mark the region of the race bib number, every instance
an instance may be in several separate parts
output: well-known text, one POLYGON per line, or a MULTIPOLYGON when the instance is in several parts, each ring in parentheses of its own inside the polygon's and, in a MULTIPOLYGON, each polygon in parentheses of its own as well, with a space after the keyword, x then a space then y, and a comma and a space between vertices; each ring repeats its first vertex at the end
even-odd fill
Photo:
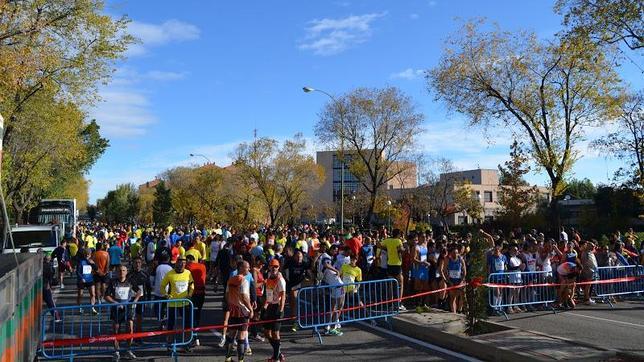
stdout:
POLYGON ((427 261, 427 255, 421 255, 420 257, 420 261, 423 262, 427 261))
POLYGON ((88 275, 92 273, 92 269, 91 265, 83 265, 82 270, 82 274, 84 275, 88 275))
POLYGON ((185 293, 188 289, 188 281, 178 281, 176 282, 175 283, 175 288, 178 294, 185 293))
POLYGON ((342 282, 345 284, 350 284, 354 283, 354 281, 352 277, 348 275, 344 275, 342 278, 342 282))
POLYGON ((498 259, 499 260, 495 260, 495 270, 499 272, 504 270, 504 264, 502 260, 498 259))
POLYGON ((129 299, 130 287, 116 287, 115 290, 115 295, 117 299, 122 301, 127 300, 129 299))
POLYGON ((449 278, 452 279, 460 279, 461 275, 461 271, 459 270, 449 270, 449 278))
POLYGON ((273 289, 267 289, 266 291, 266 295, 267 301, 272 302, 274 294, 273 289))

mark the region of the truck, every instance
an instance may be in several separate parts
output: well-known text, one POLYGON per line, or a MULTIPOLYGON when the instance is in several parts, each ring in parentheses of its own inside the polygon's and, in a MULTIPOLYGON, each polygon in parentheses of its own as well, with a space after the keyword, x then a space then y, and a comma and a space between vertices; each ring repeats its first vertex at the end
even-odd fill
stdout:
POLYGON ((76 228, 79 214, 76 203, 76 199, 44 199, 39 202, 37 206, 30 211, 29 223, 35 225, 61 225, 64 234, 76 235, 76 228))
POLYGON ((60 243, 63 238, 63 234, 59 225, 18 225, 11 227, 10 231, 12 236, 15 249, 13 248, 9 237, 4 237, 2 253, 7 254, 17 252, 24 248, 28 248, 29 252, 34 253, 39 249, 46 253, 51 253, 60 243))

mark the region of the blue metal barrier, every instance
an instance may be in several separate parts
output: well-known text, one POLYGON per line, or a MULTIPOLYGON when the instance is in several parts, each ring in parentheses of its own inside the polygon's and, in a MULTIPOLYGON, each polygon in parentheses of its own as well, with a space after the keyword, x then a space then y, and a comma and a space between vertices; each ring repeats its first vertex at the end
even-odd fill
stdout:
POLYGON ((488 283, 509 285, 516 286, 522 286, 522 288, 500 288, 490 287, 488 292, 489 300, 489 306, 494 310, 501 313, 507 318, 507 312, 514 312, 513 308, 527 306, 530 310, 535 306, 539 306, 551 308, 551 304, 556 301, 557 295, 555 286, 544 286, 539 284, 549 283, 553 283, 553 276, 552 272, 538 271, 532 272, 509 272, 493 273, 488 276, 488 283))
POLYGON ((313 328, 322 344, 319 328, 325 328, 329 334, 332 326, 364 320, 372 320, 391 317, 398 314, 400 309, 400 295, 398 282, 395 278, 334 285, 323 285, 301 288, 297 294, 297 323, 302 328, 313 328))
POLYGON ((598 298, 608 302, 612 307, 612 297, 631 294, 644 293, 644 277, 644 266, 638 265, 633 265, 629 266, 598 267, 599 280, 607 280, 620 278, 637 277, 641 278, 633 281, 616 282, 605 284, 598 284, 593 286, 595 296, 598 298))
POLYGON ((113 342, 100 342, 59 347, 43 347, 43 342, 64 339, 89 338, 129 332, 128 320, 134 320, 134 332, 158 331, 168 329, 181 330, 181 332, 167 336, 159 336, 140 338, 135 343, 128 347, 128 341, 120 341, 119 346, 119 352, 158 348, 168 348, 176 358, 177 347, 188 347, 193 338, 193 303, 187 299, 177 299, 167 300, 163 300, 131 302, 127 303, 64 306, 43 310, 41 317, 41 347, 38 354, 44 359, 67 359, 71 361, 77 356, 112 355, 116 350, 113 342), (119 331, 114 331, 114 321, 119 321, 119 331))

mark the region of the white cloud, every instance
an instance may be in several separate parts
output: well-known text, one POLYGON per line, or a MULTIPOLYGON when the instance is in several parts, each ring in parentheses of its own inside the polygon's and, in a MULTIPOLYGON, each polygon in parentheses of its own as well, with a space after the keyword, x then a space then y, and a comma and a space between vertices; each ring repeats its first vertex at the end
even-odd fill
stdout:
POLYGON ((300 44, 299 48, 305 50, 311 50, 314 54, 326 56, 340 53, 351 47, 366 41, 371 37, 372 33, 371 25, 373 21, 386 15, 386 13, 372 13, 356 16, 355 15, 343 18, 333 19, 328 18, 311 20, 306 30, 306 40, 300 44))
POLYGON ((185 72, 176 72, 166 71, 152 70, 144 74, 144 78, 159 81, 169 81, 180 80, 185 78, 186 74, 185 72))
POLYGON ((198 39, 200 35, 200 31, 198 27, 194 25, 174 19, 172 19, 159 24, 154 24, 134 21, 128 25, 128 32, 141 41, 139 43, 131 45, 127 52, 128 56, 135 56, 147 53, 149 47, 159 46, 174 42, 180 42, 198 39))
POLYGON ((411 20, 415 20, 419 19, 420 15, 419 17, 419 14, 415 13, 413 13, 409 15, 409 17, 411 20))
POLYGON ((404 70, 397 73, 394 73, 390 75, 391 80, 392 79, 400 79, 411 80, 423 77, 425 73, 425 70, 421 69, 416 69, 408 68, 404 70))
POLYGON ((142 135, 146 133, 146 126, 156 122, 156 118, 150 109, 150 103, 148 97, 139 91, 123 89, 122 90, 108 89, 101 92, 102 101, 90 112, 91 117, 96 119, 100 125, 102 133, 109 138, 118 137, 132 137, 142 135))
POLYGON ((132 67, 124 66, 117 69, 111 82, 108 86, 100 90, 101 101, 94 109, 90 110, 90 116, 99 122, 103 134, 111 138, 123 138, 144 135, 147 127, 158 120, 151 110, 152 106, 148 94, 141 88, 145 84, 151 82, 177 81, 185 78, 188 73, 156 70, 141 72, 132 67))

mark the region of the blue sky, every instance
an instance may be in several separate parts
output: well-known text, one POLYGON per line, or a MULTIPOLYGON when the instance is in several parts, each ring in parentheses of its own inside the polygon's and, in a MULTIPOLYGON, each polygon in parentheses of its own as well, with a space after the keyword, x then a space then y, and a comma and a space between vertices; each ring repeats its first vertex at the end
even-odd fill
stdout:
MULTIPOLYGON (((238 143, 252 139, 254 128, 262 136, 285 139, 301 131, 310 141, 309 152, 322 148, 315 144, 313 129, 318 113, 327 99, 319 93, 305 94, 300 89, 306 84, 332 93, 342 93, 359 86, 375 87, 397 86, 410 95, 426 118, 426 133, 420 136, 421 146, 428 155, 451 158, 459 168, 495 168, 508 157, 509 136, 492 130, 485 139, 480 129, 466 128, 466 121, 458 114, 446 114, 444 105, 434 102, 421 73, 437 64, 445 37, 454 32, 465 19, 484 16, 507 30, 526 29, 535 31, 540 37, 547 38, 560 29, 560 17, 553 13, 551 1, 459 1, 435 0, 382 1, 368 0, 328 1, 199 1, 164 2, 142 0, 108 1, 107 12, 115 16, 124 14, 133 20, 128 30, 143 41, 128 50, 128 59, 118 64, 113 81, 100 90, 103 101, 89 112, 98 121, 112 145, 89 173, 91 203, 121 182, 143 183, 169 167, 202 163, 203 159, 189 158, 189 153, 202 153, 219 165, 229 164, 231 152, 238 143)), ((574 169, 575 177, 587 177, 596 182, 605 182, 619 164, 592 153, 584 145, 580 150, 584 155, 574 169)), ((621 72, 634 85, 641 88, 643 77, 627 61, 621 72)), ((544 184, 544 175, 530 175, 530 182, 544 184)), ((631 58, 642 63, 642 58, 630 52, 631 58)), ((592 130, 591 135, 603 134, 604 130, 592 130)))

